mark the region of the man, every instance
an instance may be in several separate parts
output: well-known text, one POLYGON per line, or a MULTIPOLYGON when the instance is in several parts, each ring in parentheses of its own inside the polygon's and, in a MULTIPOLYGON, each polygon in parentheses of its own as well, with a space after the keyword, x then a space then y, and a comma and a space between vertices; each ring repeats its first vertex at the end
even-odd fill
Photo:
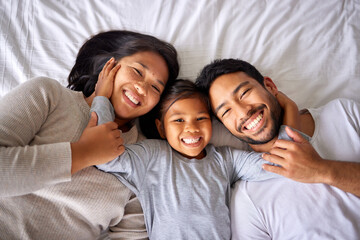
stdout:
POLYGON ((318 109, 310 109, 300 112, 300 130, 312 138, 309 143, 297 133, 288 129, 288 133, 294 141, 277 140, 277 133, 282 121, 282 110, 275 96, 278 92, 277 87, 270 78, 264 77, 250 64, 241 60, 229 59, 215 61, 204 68, 196 81, 197 85, 208 94, 214 114, 224 125, 229 131, 239 139, 248 143, 253 150, 267 152, 263 158, 280 166, 264 165, 264 169, 287 177, 264 182, 257 182, 253 183, 240 181, 236 185, 233 193, 231 207, 233 237, 247 239, 358 239, 360 235, 360 216, 359 212, 360 204, 360 120, 360 104, 350 100, 342 99, 335 100, 318 109))

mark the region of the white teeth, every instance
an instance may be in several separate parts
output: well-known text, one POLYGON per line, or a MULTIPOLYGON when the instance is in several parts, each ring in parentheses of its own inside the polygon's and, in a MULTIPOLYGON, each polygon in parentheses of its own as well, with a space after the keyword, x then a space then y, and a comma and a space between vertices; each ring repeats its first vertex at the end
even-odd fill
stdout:
POLYGON ((191 138, 187 139, 183 139, 183 141, 187 144, 191 144, 196 143, 201 139, 199 138, 195 138, 197 139, 191 138))
POLYGON ((253 128, 259 123, 263 116, 263 114, 259 114, 257 118, 249 124, 246 126, 245 127, 249 130, 251 130, 253 128))
POLYGON ((128 91, 125 91, 125 95, 127 96, 130 101, 137 105, 139 102, 139 101, 134 98, 128 91))

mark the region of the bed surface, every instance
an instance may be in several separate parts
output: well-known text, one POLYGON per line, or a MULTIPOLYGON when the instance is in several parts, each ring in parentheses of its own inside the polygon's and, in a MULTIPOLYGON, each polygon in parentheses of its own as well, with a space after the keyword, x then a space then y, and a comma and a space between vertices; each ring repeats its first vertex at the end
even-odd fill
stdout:
POLYGON ((173 44, 178 50, 181 68, 179 77, 194 80, 202 67, 217 58, 239 58, 250 62, 265 75, 270 76, 280 89, 297 102, 300 108, 319 106, 335 98, 344 97, 360 101, 360 1, 334 0, 319 1, 307 0, 274 0, 270 1, 260 0, 253 1, 243 0, 201 0, 197 1, 187 0, 182 1, 156 0, 151 1, 143 0, 92 0, 21 0, 19 1, 3 1, 0 5, 0 98, 19 84, 37 76, 47 76, 56 79, 66 86, 67 82, 66 78, 74 62, 78 50, 87 38, 101 31, 116 29, 133 30, 154 35, 173 44))

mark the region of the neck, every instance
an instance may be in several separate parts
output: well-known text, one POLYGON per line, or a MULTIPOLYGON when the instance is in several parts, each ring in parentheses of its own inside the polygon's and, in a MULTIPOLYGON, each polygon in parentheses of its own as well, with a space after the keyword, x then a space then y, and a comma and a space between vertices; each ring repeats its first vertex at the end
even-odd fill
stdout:
MULTIPOLYGON (((115 121, 118 125, 118 129, 119 129, 123 132, 128 132, 131 128, 134 125, 132 120, 126 119, 121 119, 116 116, 115 117, 114 123, 115 121)), ((93 99, 95 98, 95 91, 93 94, 88 97, 85 97, 85 100, 90 107, 91 107, 93 99)))

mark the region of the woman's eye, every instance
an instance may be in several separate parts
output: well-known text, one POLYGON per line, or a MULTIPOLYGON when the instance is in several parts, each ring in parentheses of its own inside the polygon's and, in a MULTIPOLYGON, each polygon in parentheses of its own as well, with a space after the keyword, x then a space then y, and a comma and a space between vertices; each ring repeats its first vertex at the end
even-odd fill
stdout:
POLYGON ((138 75, 142 77, 143 76, 141 72, 142 71, 140 71, 136 68, 133 67, 133 68, 138 75))
POLYGON ((160 93, 160 90, 157 86, 153 85, 152 84, 152 88, 159 93, 160 93))

